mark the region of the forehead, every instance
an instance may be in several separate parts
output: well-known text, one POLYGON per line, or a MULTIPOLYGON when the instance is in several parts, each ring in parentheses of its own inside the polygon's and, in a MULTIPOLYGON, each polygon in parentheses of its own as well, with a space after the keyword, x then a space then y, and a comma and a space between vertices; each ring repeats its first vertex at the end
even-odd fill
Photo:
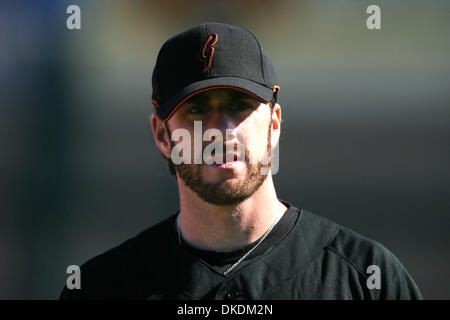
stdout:
POLYGON ((258 102, 257 99, 241 91, 225 88, 219 89, 214 89, 201 92, 193 96, 186 101, 185 104, 198 103, 226 102, 236 100, 244 100, 242 99, 258 102))

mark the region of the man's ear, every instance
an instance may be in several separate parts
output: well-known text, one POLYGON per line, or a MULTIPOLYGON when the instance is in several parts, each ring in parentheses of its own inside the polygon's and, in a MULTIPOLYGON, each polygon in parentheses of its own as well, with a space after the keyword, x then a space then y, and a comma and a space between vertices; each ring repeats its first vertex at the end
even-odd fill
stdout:
POLYGON ((166 125, 163 121, 157 114, 153 113, 151 117, 151 124, 156 144, 165 157, 170 158, 171 154, 171 146, 169 133, 167 130, 166 125))
POLYGON ((277 103, 276 102, 273 108, 271 116, 272 134, 272 146, 275 146, 278 142, 279 137, 281 132, 281 121, 282 123, 281 106, 277 103))
POLYGON ((282 119, 281 116, 281 106, 277 103, 275 103, 272 113, 272 126, 274 130, 279 130, 281 126, 282 119))

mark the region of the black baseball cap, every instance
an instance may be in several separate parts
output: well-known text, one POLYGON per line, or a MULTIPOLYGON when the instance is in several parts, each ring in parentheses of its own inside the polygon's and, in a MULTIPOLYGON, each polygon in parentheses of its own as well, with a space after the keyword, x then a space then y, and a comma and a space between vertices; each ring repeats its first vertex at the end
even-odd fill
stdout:
POLYGON ((278 93, 280 88, 270 59, 262 48, 256 37, 248 30, 240 27, 219 23, 210 22, 199 25, 177 35, 166 41, 159 52, 152 77, 153 94, 152 101, 156 108, 157 112, 164 121, 168 120, 186 100, 196 94, 209 90, 223 88, 229 88, 241 91, 265 103, 270 102, 273 96, 278 93))

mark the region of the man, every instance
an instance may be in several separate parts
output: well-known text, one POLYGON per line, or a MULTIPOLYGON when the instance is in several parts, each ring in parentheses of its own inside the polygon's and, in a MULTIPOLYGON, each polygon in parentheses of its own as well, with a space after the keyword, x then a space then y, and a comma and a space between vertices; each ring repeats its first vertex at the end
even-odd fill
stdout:
POLYGON ((415 282, 396 258, 383 246, 333 222, 278 199, 272 179, 272 169, 276 160, 273 153, 279 140, 281 128, 281 107, 276 101, 279 90, 272 63, 253 34, 243 28, 217 23, 206 23, 188 30, 168 40, 160 50, 153 74, 153 101, 156 111, 152 116, 151 122, 156 144, 168 162, 179 188, 180 211, 133 238, 85 263, 81 270, 81 290, 64 288, 61 299, 422 299, 415 282))

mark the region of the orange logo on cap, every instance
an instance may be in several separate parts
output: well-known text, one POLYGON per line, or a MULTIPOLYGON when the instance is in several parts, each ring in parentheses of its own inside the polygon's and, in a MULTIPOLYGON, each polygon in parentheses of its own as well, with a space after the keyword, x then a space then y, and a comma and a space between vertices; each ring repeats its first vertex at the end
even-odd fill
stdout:
POLYGON ((204 67, 202 72, 208 71, 207 70, 211 67, 215 49, 213 46, 217 43, 218 38, 218 34, 210 34, 208 38, 205 42, 201 49, 199 58, 202 63, 203 61, 204 67))

